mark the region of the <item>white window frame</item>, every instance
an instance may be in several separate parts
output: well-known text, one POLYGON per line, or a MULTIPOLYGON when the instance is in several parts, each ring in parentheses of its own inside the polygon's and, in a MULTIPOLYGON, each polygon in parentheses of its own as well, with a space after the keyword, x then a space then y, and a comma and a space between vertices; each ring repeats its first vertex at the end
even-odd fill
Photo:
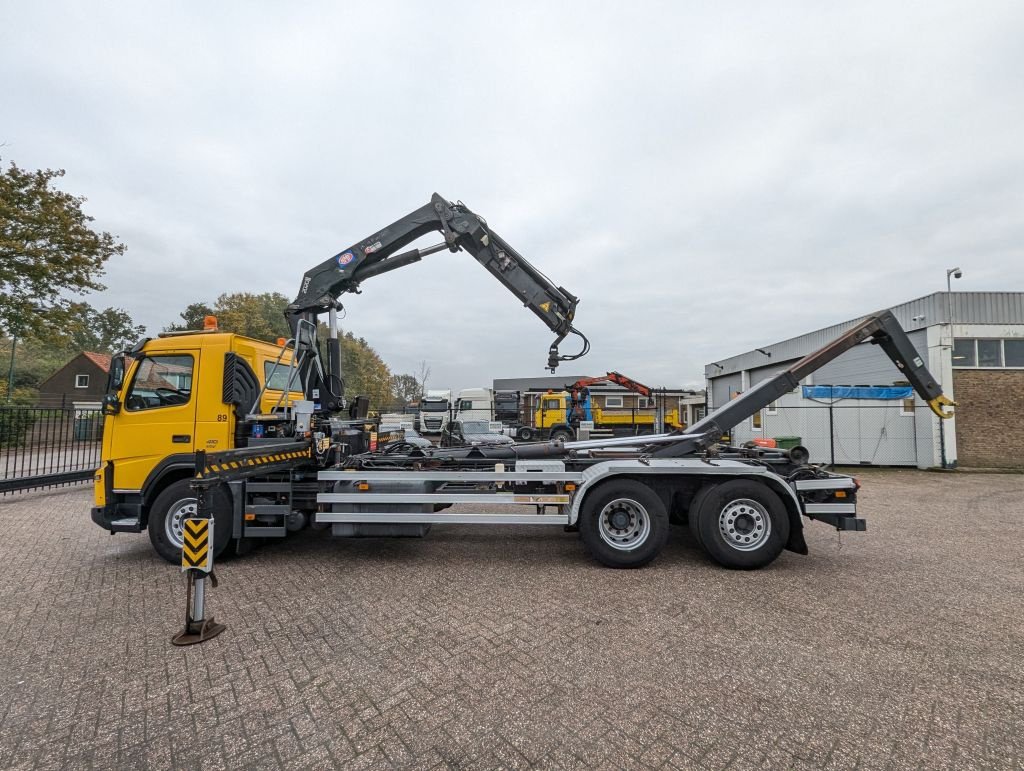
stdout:
POLYGON ((765 407, 765 415, 769 415, 771 416, 778 415, 778 401, 774 401, 765 407))
POLYGON ((914 416, 916 411, 916 401, 913 395, 900 401, 900 416, 914 416), (907 410, 907 402, 911 402, 911 408, 907 410))
POLYGON ((952 368, 957 369, 1002 370, 1023 370, 1024 366, 1016 365, 1007 365, 1006 360, 1006 340, 1012 338, 1002 337, 974 337, 954 338, 954 340, 961 340, 968 341, 972 344, 974 351, 974 365, 966 365, 958 364, 954 358, 951 363, 952 368), (999 342, 1000 364, 996 365, 988 364, 983 365, 980 361, 979 341, 988 341, 993 340, 999 342))
POLYGON ((89 386, 89 382, 90 376, 87 374, 76 374, 75 379, 75 389, 87 389, 89 386))
POLYGON ((604 407, 607 409, 623 408, 624 406, 623 395, 605 395, 604 407), (618 403, 613 403, 614 399, 618 403))
POLYGON ((656 398, 652 397, 638 396, 638 409, 652 409, 656 407, 655 399, 656 398))
POLYGON ((976 354, 976 366, 980 369, 1005 369, 1005 360, 1003 348, 1003 340, 1000 338, 975 338, 976 354), (998 351, 998 364, 981 364, 981 342, 987 343, 992 342, 998 343, 997 349, 998 351))
POLYGON ((1016 370, 1024 369, 1024 365, 1008 365, 1006 359, 1006 343, 1012 339, 1014 342, 1018 342, 1022 338, 1007 338, 1002 338, 1003 344, 1003 369, 1016 370))
POLYGON ((750 416, 750 428, 752 432, 764 432, 764 417, 761 410, 759 410, 750 416), (761 424, 760 426, 755 424, 755 419, 759 420, 761 424))

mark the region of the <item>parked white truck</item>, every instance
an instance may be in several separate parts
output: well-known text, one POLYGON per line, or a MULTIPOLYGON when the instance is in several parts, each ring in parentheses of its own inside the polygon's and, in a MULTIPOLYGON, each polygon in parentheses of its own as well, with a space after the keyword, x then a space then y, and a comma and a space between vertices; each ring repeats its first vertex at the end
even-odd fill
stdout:
POLYGON ((456 420, 467 421, 494 421, 494 391, 489 388, 471 388, 459 390, 455 405, 456 420))
POLYGON ((448 390, 428 390, 421 401, 419 417, 419 432, 426 435, 439 435, 450 421, 452 392, 448 390))

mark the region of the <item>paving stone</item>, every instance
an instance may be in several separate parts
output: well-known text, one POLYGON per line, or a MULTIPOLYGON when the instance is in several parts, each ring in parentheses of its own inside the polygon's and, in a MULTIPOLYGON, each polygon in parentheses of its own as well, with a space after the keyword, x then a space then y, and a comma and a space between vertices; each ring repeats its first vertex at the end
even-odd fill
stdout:
POLYGON ((940 475, 920 472, 865 470, 860 502, 870 530, 846 535, 808 523, 809 557, 786 553, 766 570, 747 573, 719 569, 676 527, 664 555, 642 571, 606 570, 586 557, 577 536, 541 527, 435 526, 425 540, 334 540, 312 531, 220 563, 209 606, 228 630, 215 640, 184 650, 168 644, 184 613, 185 582, 178 570, 154 557, 145 534, 110 537, 89 521, 90 492, 84 488, 0 497, 0 560, 0 767, 7 768, 569 768, 1022 768, 1024 756, 1024 477, 1012 475, 940 475))

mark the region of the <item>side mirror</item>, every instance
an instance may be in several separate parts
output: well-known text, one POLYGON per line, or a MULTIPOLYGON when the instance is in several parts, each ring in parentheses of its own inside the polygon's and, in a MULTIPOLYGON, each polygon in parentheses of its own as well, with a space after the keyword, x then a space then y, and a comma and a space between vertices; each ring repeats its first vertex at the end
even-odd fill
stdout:
POLYGON ((119 413, 121 409, 121 405, 117 398, 116 394, 104 394, 101 404, 102 404, 102 411, 104 415, 115 415, 119 413))
POLYGON ((112 356, 108 377, 107 388, 108 393, 115 393, 122 387, 126 370, 126 358, 124 352, 112 356))

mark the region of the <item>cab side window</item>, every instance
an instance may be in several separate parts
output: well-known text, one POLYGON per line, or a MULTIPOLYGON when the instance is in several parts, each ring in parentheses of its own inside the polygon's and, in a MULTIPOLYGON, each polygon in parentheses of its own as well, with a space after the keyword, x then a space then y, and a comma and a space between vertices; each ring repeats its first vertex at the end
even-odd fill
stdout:
POLYGON ((264 381, 268 390, 301 392, 302 389, 297 370, 292 368, 290 364, 286 362, 268 361, 264 361, 264 381))
POLYGON ((125 408, 130 411, 137 411, 185 404, 190 402, 194 361, 192 355, 150 355, 142 359, 137 368, 125 401, 125 408))

